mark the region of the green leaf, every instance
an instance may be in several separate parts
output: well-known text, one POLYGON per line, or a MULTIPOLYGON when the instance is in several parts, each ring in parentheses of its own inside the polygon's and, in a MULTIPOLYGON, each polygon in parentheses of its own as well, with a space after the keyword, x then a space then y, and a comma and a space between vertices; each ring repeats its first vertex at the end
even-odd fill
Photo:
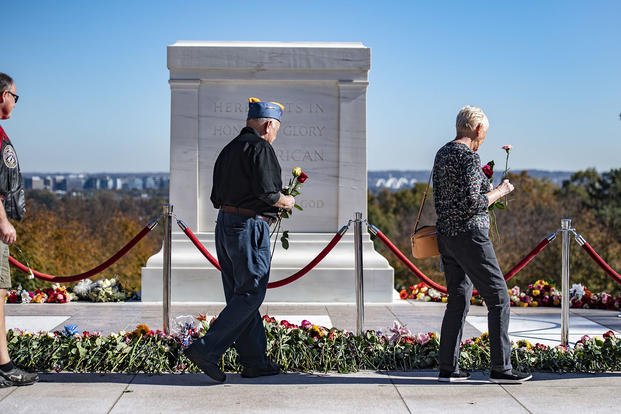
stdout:
POLYGON ((288 218, 290 217, 290 213, 285 210, 283 210, 281 214, 282 218, 288 218))
POLYGON ((296 204, 294 204, 294 207, 299 210, 302 211, 303 209, 300 205, 296 204))
POLYGON ((289 231, 284 231, 280 239, 283 249, 287 250, 289 247, 289 243, 288 239, 289 235, 289 231))

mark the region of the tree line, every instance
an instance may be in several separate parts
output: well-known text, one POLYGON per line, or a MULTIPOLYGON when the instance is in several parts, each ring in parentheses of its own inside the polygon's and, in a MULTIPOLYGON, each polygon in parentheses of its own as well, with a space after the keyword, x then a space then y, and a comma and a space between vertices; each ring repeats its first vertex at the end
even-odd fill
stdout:
MULTIPOLYGON (((18 237, 14 247, 10 249, 11 255, 21 262, 41 272, 59 276, 81 273, 98 265, 113 255, 142 229, 150 219, 158 215, 162 210, 162 206, 168 195, 154 190, 147 199, 138 194, 103 191, 86 192, 76 195, 59 196, 47 190, 29 190, 27 194, 27 209, 26 218, 21 222, 14 223, 18 237)), ((161 226, 157 226, 125 256, 112 266, 93 279, 116 277, 128 291, 140 291, 140 270, 148 258, 160 249, 162 238, 161 226)), ((50 285, 46 282, 28 279, 28 275, 12 268, 13 288, 19 284, 28 289, 50 285)))

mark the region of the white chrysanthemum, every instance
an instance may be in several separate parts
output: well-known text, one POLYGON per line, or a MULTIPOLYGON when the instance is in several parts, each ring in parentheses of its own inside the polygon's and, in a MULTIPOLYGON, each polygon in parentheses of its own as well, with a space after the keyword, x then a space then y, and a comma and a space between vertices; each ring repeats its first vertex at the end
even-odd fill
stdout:
POLYGON ((30 303, 32 299, 28 291, 24 290, 21 293, 21 297, 22 303, 30 303))
POLYGON ((77 284, 73 287, 73 291, 78 297, 85 298, 87 297, 94 283, 89 279, 86 279, 82 280, 77 284))
POLYGON ((585 287, 580 284, 573 284, 569 291, 570 295, 570 297, 578 299, 581 299, 585 292, 584 288, 585 287))

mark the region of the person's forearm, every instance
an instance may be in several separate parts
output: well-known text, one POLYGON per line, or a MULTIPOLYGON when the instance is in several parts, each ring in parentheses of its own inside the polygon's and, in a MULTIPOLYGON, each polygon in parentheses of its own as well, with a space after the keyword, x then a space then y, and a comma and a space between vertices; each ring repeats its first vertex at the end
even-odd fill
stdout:
POLYGON ((8 221, 8 216, 7 218, 6 212, 4 206, 4 202, 2 201, 0 201, 0 222, 3 222, 8 221))
POLYGON ((490 206, 505 195, 507 195, 500 189, 502 188, 498 187, 490 191, 490 192, 486 193, 486 195, 488 199, 488 206, 490 206))

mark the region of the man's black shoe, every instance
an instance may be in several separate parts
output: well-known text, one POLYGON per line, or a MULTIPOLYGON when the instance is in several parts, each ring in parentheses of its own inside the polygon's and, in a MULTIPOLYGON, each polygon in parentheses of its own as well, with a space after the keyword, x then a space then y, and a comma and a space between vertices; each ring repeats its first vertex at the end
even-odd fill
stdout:
POLYGON ((3 379, 0 379, 0 388, 4 388, 12 386, 9 382, 3 379))
POLYGON ((270 361, 268 361, 265 365, 259 366, 249 366, 244 368, 241 373, 241 376, 245 378, 254 378, 262 376, 266 376, 277 375, 281 373, 280 366, 270 361))
POLYGON ((491 371, 490 376, 490 381, 494 383, 501 384, 519 384, 527 381, 531 379, 533 375, 525 373, 519 371, 513 370, 507 373, 491 371))
POLYGON ((462 370, 455 372, 440 370, 438 378, 438 382, 462 382, 470 380, 470 373, 466 371, 462 371, 462 370))
POLYGON ((183 351, 186 357, 196 365, 206 374, 212 379, 217 382, 221 383, 226 380, 226 374, 219 368, 217 364, 212 362, 205 359, 194 350, 191 345, 183 351))
POLYGON ((10 386, 25 386, 33 384, 39 380, 38 374, 34 373, 30 373, 22 370, 16 367, 7 372, 0 370, 0 382, 6 382, 10 386))

